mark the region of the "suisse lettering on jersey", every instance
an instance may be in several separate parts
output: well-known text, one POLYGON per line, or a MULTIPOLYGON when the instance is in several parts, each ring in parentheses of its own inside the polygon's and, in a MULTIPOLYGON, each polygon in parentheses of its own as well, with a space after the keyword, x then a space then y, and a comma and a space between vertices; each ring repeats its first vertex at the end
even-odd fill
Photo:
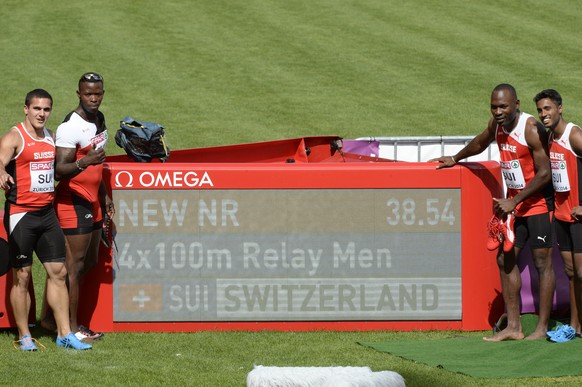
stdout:
POLYGON ((33 156, 35 160, 44 159, 53 159, 55 154, 54 151, 46 151, 44 152, 34 152, 34 156, 33 156))
POLYGON ((515 153, 517 152, 516 147, 515 145, 511 145, 506 143, 501 143, 500 145, 499 143, 500 150, 515 153))

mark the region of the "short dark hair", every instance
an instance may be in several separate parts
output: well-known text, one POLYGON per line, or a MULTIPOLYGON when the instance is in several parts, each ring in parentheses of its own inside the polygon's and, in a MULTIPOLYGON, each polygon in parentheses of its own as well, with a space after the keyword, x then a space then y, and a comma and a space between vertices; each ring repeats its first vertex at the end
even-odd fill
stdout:
POLYGON ((562 104, 562 98, 561 96, 556 90, 552 89, 545 89, 538 93, 533 99, 536 104, 541 100, 547 98, 551 99, 557 106, 561 106, 562 104))
POLYGON ((32 99, 37 98, 41 99, 42 98, 46 98, 50 100, 51 102, 51 107, 53 103, 53 99, 52 97, 46 90, 42 89, 35 89, 29 92, 28 92, 25 98, 25 106, 29 107, 32 101, 32 99))
POLYGON ((495 92, 503 90, 509 91, 512 96, 517 100, 518 99, 516 90, 515 89, 512 85, 505 83, 503 83, 498 85, 494 88, 493 92, 495 92))
POLYGON ((86 83, 101 82, 104 86, 104 81, 102 76, 99 74, 95 72, 87 72, 81 76, 78 82, 78 87, 80 88, 81 83, 86 83))

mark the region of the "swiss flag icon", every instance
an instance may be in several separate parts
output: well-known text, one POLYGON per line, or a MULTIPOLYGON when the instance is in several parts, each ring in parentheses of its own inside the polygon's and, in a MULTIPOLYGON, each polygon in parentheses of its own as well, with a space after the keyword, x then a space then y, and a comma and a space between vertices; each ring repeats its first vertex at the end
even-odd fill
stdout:
POLYGON ((162 312, 162 301, 163 297, 161 284, 122 284, 119 289, 120 299, 120 310, 123 312, 162 312))

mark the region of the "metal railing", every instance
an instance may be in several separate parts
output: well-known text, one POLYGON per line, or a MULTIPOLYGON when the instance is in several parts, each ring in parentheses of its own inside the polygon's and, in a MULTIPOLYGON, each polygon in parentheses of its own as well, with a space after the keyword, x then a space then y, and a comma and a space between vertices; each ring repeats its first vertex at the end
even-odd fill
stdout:
MULTIPOLYGON (((447 155, 453 155, 469 143, 475 137, 471 136, 427 136, 425 137, 363 137, 357 138, 357 140, 374 141, 379 142, 379 156, 383 158, 402 161, 410 161, 423 162, 429 159, 447 155)), ((475 161, 498 160, 499 154, 496 144, 492 143, 485 151, 480 154, 464 160, 465 161, 475 161)))

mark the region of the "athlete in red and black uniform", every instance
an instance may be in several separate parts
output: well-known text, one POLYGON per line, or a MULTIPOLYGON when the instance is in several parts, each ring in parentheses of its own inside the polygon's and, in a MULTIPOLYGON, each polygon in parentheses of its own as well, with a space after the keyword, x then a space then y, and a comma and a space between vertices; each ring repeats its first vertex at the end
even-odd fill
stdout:
POLYGON ((556 90, 546 89, 537 94, 534 98, 540 120, 550 132, 549 139, 549 145, 552 179, 555 195, 555 203, 554 222, 556 238, 565 269, 566 274, 570 281, 570 325, 578 334, 582 332, 580 314, 582 310, 582 148, 582 131, 580 127, 566 121, 562 118, 562 98, 556 90))
MULTIPOLYGON (((94 332, 78 323, 77 319, 78 305, 82 300, 80 296, 80 285, 83 277, 97 262, 104 216, 114 217, 113 203, 107 194, 102 178, 103 164, 105 160, 105 148, 108 136, 104 116, 99 110, 104 94, 103 78, 97 73, 86 73, 79 79, 77 94, 79 98, 79 104, 75 110, 67 115, 63 123, 56 129, 56 159, 55 174, 58 181, 55 203, 58 218, 66 238, 68 246, 66 260, 69 283, 69 295, 71 326, 80 340, 87 338, 94 340, 101 338, 104 334, 94 332), (102 209, 106 209, 105 215, 102 209)), ((42 322, 43 326, 50 327, 50 315, 46 314, 42 322)))
POLYGON ((517 340, 524 338, 520 318, 520 299, 521 277, 517 262, 517 258, 528 240, 532 248, 532 257, 540 279, 539 319, 535 331, 526 338, 533 339, 546 337, 555 287, 555 275, 552 263, 552 241, 551 214, 553 207, 553 198, 550 181, 551 176, 547 145, 546 129, 532 116, 519 111, 520 103, 513 85, 499 84, 492 92, 490 106, 492 117, 489 121, 486 129, 456 154, 452 156, 445 156, 431 160, 440 163, 437 168, 451 167, 461 160, 480 153, 486 149, 495 140, 499 147, 503 175, 507 188, 507 198, 493 198, 494 211, 503 215, 515 214, 515 240, 513 248, 505 252, 500 247, 497 261, 499 266, 503 296, 507 312, 507 327, 493 336, 484 338, 488 341, 517 340))
POLYGON ((27 94, 24 107, 25 121, 14 127, 1 138, 0 145, 0 187, 6 191, 5 214, 4 223, 8 234, 9 252, 14 273, 14 281, 10 295, 14 315, 20 338, 20 349, 27 351, 37 351, 36 345, 31 337, 28 322, 30 299, 28 288, 32 273, 33 251, 37 255, 47 272, 46 292, 48 303, 54 311, 57 333, 57 345, 79 349, 90 349, 90 345, 81 343, 71 331, 69 320, 68 295, 66 282, 67 274, 65 263, 65 239, 56 217, 53 206, 54 192, 54 171, 55 147, 52 134, 45 126, 52 110, 52 98, 49 93, 41 89, 35 89, 27 94))

